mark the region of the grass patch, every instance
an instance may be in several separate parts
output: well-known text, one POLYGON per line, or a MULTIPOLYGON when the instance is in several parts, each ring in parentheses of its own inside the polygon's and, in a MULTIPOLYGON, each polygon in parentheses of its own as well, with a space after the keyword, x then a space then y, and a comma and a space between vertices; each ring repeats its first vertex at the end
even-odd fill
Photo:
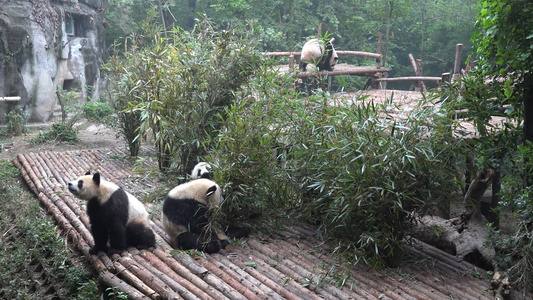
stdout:
POLYGON ((61 232, 50 216, 45 213, 32 193, 25 189, 18 170, 8 161, 0 160, 0 191, 3 195, 2 200, 2 210, 0 210, 0 229, 2 234, 0 238, 0 269, 4 271, 0 275, 0 299, 41 299, 49 297, 67 299, 99 299, 100 293, 95 274, 80 261, 80 257, 76 256, 68 246, 68 242, 63 239, 61 232))

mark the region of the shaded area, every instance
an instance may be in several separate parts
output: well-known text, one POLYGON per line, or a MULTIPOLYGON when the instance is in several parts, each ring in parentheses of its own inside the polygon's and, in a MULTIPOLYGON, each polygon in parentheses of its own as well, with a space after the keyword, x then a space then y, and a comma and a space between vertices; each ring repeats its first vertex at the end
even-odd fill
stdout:
POLYGON ((407 253, 399 268, 378 271, 370 269, 362 264, 348 268, 331 257, 329 245, 321 244, 314 236, 314 230, 300 226, 287 226, 275 236, 263 237, 253 236, 216 254, 192 257, 182 252, 172 251, 161 225, 158 211, 152 212, 158 248, 150 251, 131 248, 122 255, 88 255, 89 246, 93 243, 89 228, 89 222, 82 203, 66 190, 67 182, 89 170, 98 170, 106 178, 122 186, 141 200, 146 191, 154 188, 154 182, 132 171, 133 165, 126 159, 127 153, 117 149, 19 154, 13 162, 20 171, 26 183, 56 220, 75 248, 82 252, 94 268, 98 271, 100 280, 106 285, 115 287, 134 299, 470 299, 492 299, 488 281, 480 279, 486 274, 453 256, 422 243, 407 246, 407 253))

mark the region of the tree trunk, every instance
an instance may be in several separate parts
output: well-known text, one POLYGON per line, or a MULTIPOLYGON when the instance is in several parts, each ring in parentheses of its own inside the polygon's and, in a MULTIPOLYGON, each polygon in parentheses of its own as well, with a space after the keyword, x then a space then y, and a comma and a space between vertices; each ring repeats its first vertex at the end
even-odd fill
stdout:
MULTIPOLYGON (((527 75, 524 79, 524 130, 524 136, 525 142, 533 142, 533 78, 531 75, 527 75)), ((533 185, 533 181, 530 175, 531 170, 524 170, 525 186, 529 186, 533 185)), ((525 162, 524 165, 528 166, 527 159, 528 158, 524 158, 525 162)))
POLYGON ((187 22, 187 27, 188 29, 192 29, 194 27, 196 10, 196 0, 189 0, 188 3, 188 7, 190 11, 190 13, 187 22))
POLYGON ((445 219, 435 216, 427 216, 423 217, 420 224, 413 232, 414 237, 438 248, 448 252, 485 269, 493 269, 492 260, 495 254, 495 249, 484 244, 490 235, 489 229, 486 224, 488 220, 481 214, 480 207, 480 199, 491 181, 494 174, 493 169, 484 169, 477 174, 476 178, 472 181, 468 190, 464 198, 464 209, 459 218, 451 219, 445 219))

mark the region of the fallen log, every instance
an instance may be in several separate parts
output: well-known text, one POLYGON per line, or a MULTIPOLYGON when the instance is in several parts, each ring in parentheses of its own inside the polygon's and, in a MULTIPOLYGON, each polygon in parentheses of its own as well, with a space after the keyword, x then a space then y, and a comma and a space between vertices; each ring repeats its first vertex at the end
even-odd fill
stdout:
MULTIPOLYGON (((120 275, 127 282, 132 286, 151 299, 157 300, 162 299, 161 295, 155 291, 150 287, 146 284, 139 278, 131 272, 129 270, 131 266, 125 266, 115 258, 113 263, 118 275, 120 275)), ((138 269, 138 267, 132 267, 132 269, 138 269)), ((116 253, 114 256, 119 257, 116 253)))
POLYGON ((258 300, 265 299, 269 299, 269 298, 252 291, 251 285, 245 284, 245 280, 242 279, 238 281, 226 272, 225 268, 220 265, 217 266, 208 260, 201 257, 197 259, 201 266, 205 267, 210 272, 223 280, 244 296, 248 299, 258 300))
POLYGON ((194 274, 198 276, 208 283, 216 288, 226 296, 232 300, 239 299, 246 300, 246 298, 242 295, 233 289, 225 282, 211 273, 206 269, 198 264, 188 255, 184 253, 177 253, 173 255, 175 259, 185 266, 194 274))
MULTIPOLYGON (((161 270, 156 267, 156 265, 161 266, 156 260, 152 260, 153 257, 141 255, 147 251, 142 252, 135 248, 129 248, 128 252, 132 254, 132 258, 141 266, 154 276, 162 282, 158 282, 160 286, 166 285, 170 289, 175 292, 185 300, 200 300, 200 298, 195 295, 190 291, 186 289, 180 284, 171 277, 161 270)), ((168 295, 164 298, 168 299, 170 295, 168 295)))
POLYGON ((104 271, 99 272, 99 277, 100 281, 104 282, 107 286, 116 288, 121 291, 128 296, 128 299, 141 299, 146 300, 150 299, 145 295, 140 292, 110 272, 104 271))
POLYGON ((231 276, 235 278, 241 278, 248 283, 245 284, 263 298, 263 295, 265 295, 267 299, 273 299, 280 300, 285 299, 282 297, 267 286, 259 281, 255 278, 251 276, 240 268, 227 259, 225 256, 218 254, 214 254, 206 257, 208 260, 220 268, 224 267, 231 276))
MULTIPOLYGON (((140 255, 142 257, 152 265, 159 270, 168 276, 174 281, 181 286, 198 297, 199 299, 208 300, 216 300, 207 293, 192 283, 188 280, 180 276, 173 271, 169 266, 153 253, 149 251, 143 250, 140 255)), ((182 297, 187 298, 183 296, 183 294, 182 297)))
MULTIPOLYGON (((231 260, 232 262, 267 286, 286 299, 290 299, 297 300, 302 298, 298 297, 297 294, 291 291, 293 289, 294 281, 286 279, 287 275, 281 273, 271 266, 264 264, 265 270, 262 272, 260 272, 254 268, 246 265, 241 258, 241 254, 238 254, 238 258, 231 260)), ((219 253, 227 257, 231 254, 222 249, 219 253)), ((321 300, 316 294, 312 294, 316 297, 316 300, 321 300)), ((261 264, 262 261, 259 261, 258 264, 261 264)), ((314 297, 309 299, 315 299, 314 297)), ((302 289, 301 285, 299 288, 302 289)))
POLYGON ((158 248, 153 250, 153 254, 157 256, 164 263, 180 276, 186 279, 213 298, 219 300, 230 299, 223 294, 218 290, 214 288, 208 284, 199 277, 191 272, 184 266, 166 253, 162 250, 158 248))

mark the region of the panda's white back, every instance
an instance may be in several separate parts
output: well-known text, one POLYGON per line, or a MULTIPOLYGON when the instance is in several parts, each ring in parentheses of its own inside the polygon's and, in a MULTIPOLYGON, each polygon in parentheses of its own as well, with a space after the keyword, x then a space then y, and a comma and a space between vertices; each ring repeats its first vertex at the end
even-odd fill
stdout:
MULTIPOLYGON (((139 219, 148 219, 148 213, 145 208, 143 204, 134 196, 128 192, 124 190, 128 198, 128 220, 139 219)), ((98 192, 98 197, 101 204, 106 202, 113 197, 114 193, 121 189, 119 186, 112 182, 105 180, 101 180, 98 192)))
POLYGON ((318 60, 319 60, 324 53, 325 49, 324 45, 319 41, 321 40, 314 38, 316 39, 311 39, 306 42, 302 48, 301 57, 301 59, 309 63, 313 63, 313 64, 318 60))
POLYGON ((216 206, 222 202, 222 193, 220 187, 214 181, 203 178, 199 178, 179 185, 175 187, 168 193, 168 197, 175 199, 193 199, 198 201, 204 204, 212 205, 216 206), (207 191, 214 185, 216 186, 216 190, 214 194, 207 196, 207 191))
POLYGON ((148 217, 148 213, 145 207, 141 201, 137 199, 137 198, 126 191, 127 196, 128 194, 129 201, 128 210, 128 214, 130 219, 147 219, 148 217))

